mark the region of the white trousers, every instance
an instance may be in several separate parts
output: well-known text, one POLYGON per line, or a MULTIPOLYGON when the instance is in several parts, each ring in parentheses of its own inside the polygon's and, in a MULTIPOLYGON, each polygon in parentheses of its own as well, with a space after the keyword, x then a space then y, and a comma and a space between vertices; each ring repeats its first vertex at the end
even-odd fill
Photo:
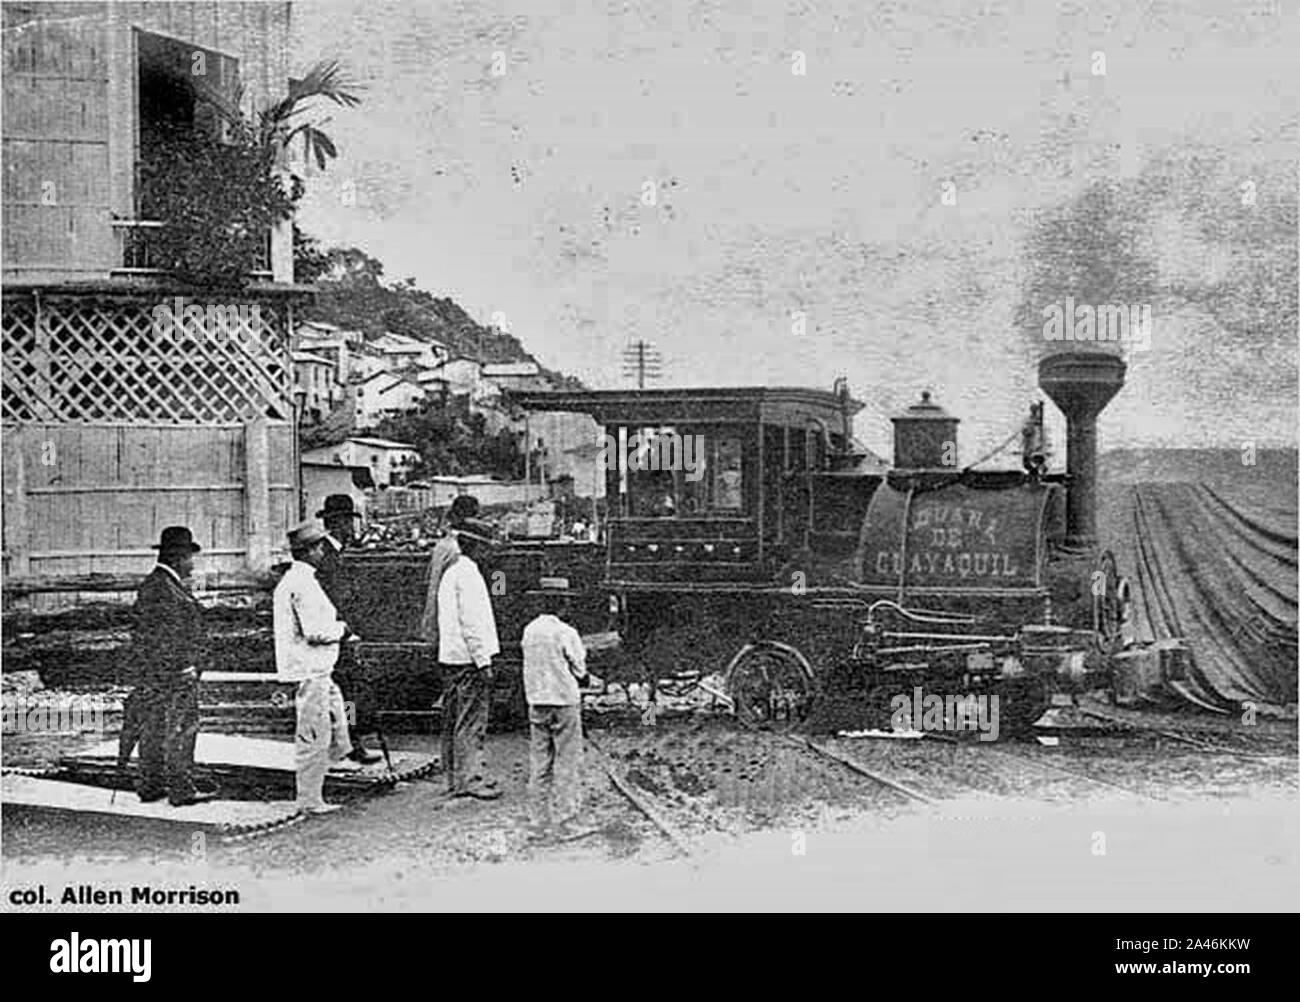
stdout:
POLYGON ((307 678, 299 683, 296 696, 297 729, 296 734, 296 781, 297 803, 300 809, 317 808, 324 805, 323 790, 324 779, 331 763, 347 756, 351 750, 344 702, 341 692, 330 676, 307 678))

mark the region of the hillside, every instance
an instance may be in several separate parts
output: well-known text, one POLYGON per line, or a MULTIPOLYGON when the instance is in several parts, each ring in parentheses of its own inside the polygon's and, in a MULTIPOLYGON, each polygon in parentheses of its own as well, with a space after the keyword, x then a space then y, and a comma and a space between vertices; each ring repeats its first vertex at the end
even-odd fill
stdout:
POLYGON ((316 302, 304 310, 303 319, 327 322, 346 329, 361 330, 368 341, 388 332, 445 344, 454 356, 471 358, 485 363, 536 362, 543 373, 565 388, 581 388, 581 382, 544 366, 510 333, 476 322, 451 297, 439 297, 416 286, 414 279, 386 282, 383 263, 355 247, 322 249, 313 238, 295 230, 295 273, 298 281, 315 284, 319 291, 316 302))

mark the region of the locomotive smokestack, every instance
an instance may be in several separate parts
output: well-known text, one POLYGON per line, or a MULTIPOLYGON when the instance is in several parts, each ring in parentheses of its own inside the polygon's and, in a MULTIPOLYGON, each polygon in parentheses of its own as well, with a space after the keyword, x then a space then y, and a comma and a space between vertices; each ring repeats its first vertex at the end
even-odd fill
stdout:
POLYGON ((1091 546, 1096 544, 1096 417, 1123 385, 1126 372, 1125 362, 1117 355, 1089 352, 1051 354, 1039 363, 1039 385, 1063 413, 1067 421, 1067 470, 1072 479, 1067 495, 1067 543, 1077 546, 1091 546))

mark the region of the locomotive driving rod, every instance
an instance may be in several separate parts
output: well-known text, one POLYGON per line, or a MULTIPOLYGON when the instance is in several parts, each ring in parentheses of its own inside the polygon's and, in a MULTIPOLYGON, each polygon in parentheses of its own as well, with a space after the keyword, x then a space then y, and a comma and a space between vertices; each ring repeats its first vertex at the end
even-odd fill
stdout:
POLYGON ((934 654, 961 651, 976 651, 987 646, 985 644, 970 644, 933 646, 923 645, 916 645, 905 647, 893 647, 877 649, 874 653, 881 656, 886 655, 893 655, 902 653, 925 652, 934 654))
POLYGON ((916 633, 882 632, 881 636, 892 639, 921 640, 957 640, 965 642, 1004 643, 1013 643, 1018 639, 1015 635, 1007 636, 947 633, 916 633))

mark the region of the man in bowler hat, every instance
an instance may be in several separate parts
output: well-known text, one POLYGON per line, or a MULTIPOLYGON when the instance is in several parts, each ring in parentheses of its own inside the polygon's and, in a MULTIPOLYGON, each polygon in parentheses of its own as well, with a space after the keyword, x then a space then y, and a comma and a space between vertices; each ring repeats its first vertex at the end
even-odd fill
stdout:
MULTIPOLYGON (((342 553, 356 540, 355 523, 361 516, 355 509, 352 498, 344 493, 326 496, 323 507, 315 515, 322 520, 329 537, 326 558, 317 572, 317 579, 343 619, 355 619, 355 610, 349 607, 342 553)), ((364 747, 360 735, 377 732, 373 698, 356 655, 354 645, 342 645, 333 676, 346 704, 352 705, 349 733, 352 749, 348 757, 361 764, 372 764, 380 761, 381 755, 364 747)))
POLYGON ((361 518, 360 513, 356 511, 352 497, 345 494, 334 494, 326 497, 322 509, 316 512, 316 516, 322 520, 326 530, 334 540, 346 548, 356 541, 356 521, 361 518))
POLYGON ((140 778, 138 790, 141 802, 157 801, 166 796, 173 806, 184 806, 212 799, 216 793, 198 790, 193 781, 194 753, 200 720, 198 696, 199 678, 207 654, 202 609, 187 585, 194 567, 194 555, 201 549, 186 526, 169 526, 161 532, 157 565, 140 586, 133 610, 133 646, 139 666, 138 683, 124 707, 123 759, 128 758, 137 732, 140 744, 140 778))

